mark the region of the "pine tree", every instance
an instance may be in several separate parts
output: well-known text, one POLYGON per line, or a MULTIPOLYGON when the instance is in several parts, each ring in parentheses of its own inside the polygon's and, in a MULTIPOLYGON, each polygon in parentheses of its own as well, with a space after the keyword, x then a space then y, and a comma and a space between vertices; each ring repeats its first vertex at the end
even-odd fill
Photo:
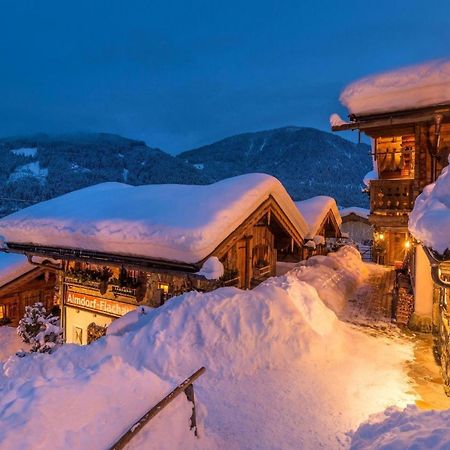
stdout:
POLYGON ((49 353, 57 346, 62 344, 62 330, 59 325, 59 318, 51 314, 47 314, 45 307, 42 303, 36 303, 25 308, 25 315, 19 322, 17 330, 18 335, 22 338, 24 342, 31 344, 30 352, 49 353))

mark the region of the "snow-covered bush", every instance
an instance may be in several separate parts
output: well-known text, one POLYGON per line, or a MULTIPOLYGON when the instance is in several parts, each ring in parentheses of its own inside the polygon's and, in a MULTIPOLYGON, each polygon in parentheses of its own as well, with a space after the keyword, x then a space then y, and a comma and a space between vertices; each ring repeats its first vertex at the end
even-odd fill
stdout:
POLYGON ((24 342, 31 345, 30 351, 35 352, 44 353, 51 352, 55 346, 63 343, 62 334, 62 330, 59 325, 59 318, 48 313, 42 303, 36 303, 26 307, 24 317, 20 320, 17 328, 17 332, 24 342))

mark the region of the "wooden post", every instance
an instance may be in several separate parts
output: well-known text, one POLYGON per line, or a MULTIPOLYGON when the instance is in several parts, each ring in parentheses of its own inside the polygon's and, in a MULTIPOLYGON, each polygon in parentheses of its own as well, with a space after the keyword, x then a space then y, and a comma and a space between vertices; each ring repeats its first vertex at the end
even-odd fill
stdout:
POLYGON ((194 388, 193 384, 190 384, 184 391, 188 400, 188 401, 192 402, 193 406, 192 407, 192 414, 190 420, 190 430, 194 430, 194 434, 197 438, 198 436, 198 432, 196 420, 196 410, 195 401, 194 388))

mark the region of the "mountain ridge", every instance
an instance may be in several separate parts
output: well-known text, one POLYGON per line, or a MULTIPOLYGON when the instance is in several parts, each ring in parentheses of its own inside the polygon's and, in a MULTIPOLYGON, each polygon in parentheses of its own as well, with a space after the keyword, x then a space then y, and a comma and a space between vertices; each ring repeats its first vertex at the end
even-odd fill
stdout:
POLYGON ((243 133, 223 139, 213 143, 180 153, 177 157, 199 169, 210 182, 225 178, 250 172, 261 172, 268 173, 280 179, 295 200, 301 200, 316 195, 329 195, 335 197, 341 206, 367 206, 367 197, 361 191, 363 177, 371 168, 370 147, 366 144, 356 144, 330 133, 312 128, 289 126, 250 133, 243 133), (335 182, 337 172, 339 172, 339 182, 335 182))
POLYGON ((158 148, 150 147, 143 141, 108 133, 69 133, 57 135, 40 134, 0 138, 0 215, 5 215, 23 207, 87 186, 107 181, 117 181, 135 185, 144 184, 207 184, 225 178, 251 172, 264 172, 279 178, 296 201, 319 194, 334 196, 342 206, 366 206, 367 200, 360 191, 361 180, 370 167, 370 158, 364 150, 364 144, 355 144, 339 137, 313 128, 289 126, 272 130, 243 133, 173 156, 158 148), (329 165, 340 171, 340 183, 335 183, 336 174, 329 165))

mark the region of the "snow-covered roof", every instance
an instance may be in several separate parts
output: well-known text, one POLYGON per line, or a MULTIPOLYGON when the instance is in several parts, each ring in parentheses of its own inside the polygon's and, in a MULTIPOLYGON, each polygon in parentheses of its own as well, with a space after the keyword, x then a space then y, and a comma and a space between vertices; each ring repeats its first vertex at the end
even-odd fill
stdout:
POLYGON ((450 60, 436 60, 421 64, 369 76, 355 82, 346 87, 340 97, 341 103, 348 108, 349 112, 356 115, 361 115, 413 109, 441 104, 450 103, 450 60))
POLYGON ((286 190, 276 178, 263 174, 247 174, 208 185, 156 185, 134 186, 118 183, 105 183, 81 189, 19 211, 0 220, 0 235, 10 242, 56 247, 75 248, 193 263, 198 262, 207 256, 270 196, 274 198, 290 219, 297 232, 303 237, 307 232, 307 225, 286 190))
POLYGON ((442 172, 436 182, 425 187, 423 191, 417 198, 412 212, 410 213, 408 226, 409 230, 414 237, 425 245, 442 254, 448 249, 450 249, 450 176, 449 169, 447 166, 442 172))
POLYGON ((376 170, 374 169, 370 171, 364 176, 363 181, 364 185, 368 187, 370 186, 370 181, 379 179, 378 178, 378 174, 376 170))
POLYGON ((342 218, 343 218, 352 214, 354 214, 367 220, 370 213, 371 212, 367 209, 363 208, 354 206, 355 207, 350 207, 344 208, 339 211, 342 218))
POLYGON ((342 222, 341 217, 335 201, 332 197, 326 196, 317 196, 301 201, 294 202, 298 209, 308 224, 308 231, 307 238, 312 239, 318 233, 320 226, 328 213, 331 210, 339 226, 342 222))
POLYGON ((22 275, 29 272, 37 267, 29 263, 26 256, 19 254, 15 254, 0 252, 0 287, 1 287, 17 278, 22 275))

